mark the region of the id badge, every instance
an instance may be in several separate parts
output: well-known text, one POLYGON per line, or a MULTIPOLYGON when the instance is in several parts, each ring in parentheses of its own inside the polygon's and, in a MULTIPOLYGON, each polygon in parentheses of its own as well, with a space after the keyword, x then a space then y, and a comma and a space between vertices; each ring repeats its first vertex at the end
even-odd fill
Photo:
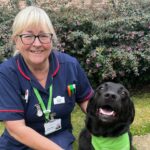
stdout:
POLYGON ((60 130, 62 128, 61 125, 61 119, 53 119, 55 120, 51 120, 48 122, 44 123, 45 133, 45 135, 47 135, 56 131, 60 130))

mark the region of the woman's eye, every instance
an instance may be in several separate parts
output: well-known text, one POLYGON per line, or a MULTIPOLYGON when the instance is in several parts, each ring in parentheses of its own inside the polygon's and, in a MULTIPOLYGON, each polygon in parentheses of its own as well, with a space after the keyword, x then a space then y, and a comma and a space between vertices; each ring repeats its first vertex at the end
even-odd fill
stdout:
POLYGON ((32 35, 23 35, 22 38, 26 38, 26 39, 35 37, 32 35))
POLYGON ((45 38, 46 36, 46 38, 50 36, 46 35, 41 35, 38 37, 43 38, 45 38))

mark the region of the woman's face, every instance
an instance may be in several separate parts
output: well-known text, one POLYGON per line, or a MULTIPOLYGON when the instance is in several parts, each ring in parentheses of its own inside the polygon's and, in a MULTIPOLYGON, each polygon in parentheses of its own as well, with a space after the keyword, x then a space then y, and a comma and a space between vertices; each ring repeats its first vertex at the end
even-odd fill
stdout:
POLYGON ((28 42, 30 42, 30 39, 34 39, 34 35, 40 35, 42 40, 44 40, 45 36, 45 33, 49 33, 49 31, 47 27, 43 28, 40 26, 36 28, 28 28, 21 33, 20 35, 24 35, 21 37, 17 36, 15 39, 16 47, 17 51, 18 49, 20 53, 23 57, 26 63, 31 67, 37 67, 42 65, 46 62, 48 61, 49 56, 51 52, 52 44, 51 35, 50 38, 50 42, 42 43, 40 42, 39 38, 36 37, 33 43, 29 44, 28 42), (28 44, 24 44, 27 42, 28 44), (24 41, 25 43, 22 42, 24 41), (22 41, 21 39, 22 37, 22 41))

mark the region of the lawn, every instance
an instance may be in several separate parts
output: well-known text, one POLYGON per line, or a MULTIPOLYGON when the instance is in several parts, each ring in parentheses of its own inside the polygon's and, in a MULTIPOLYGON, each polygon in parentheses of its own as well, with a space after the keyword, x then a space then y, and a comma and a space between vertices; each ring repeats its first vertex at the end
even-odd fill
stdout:
MULTIPOLYGON (((133 135, 143 135, 150 132, 150 92, 141 92, 139 93, 133 94, 132 99, 134 101, 136 114, 135 117, 135 119, 131 127, 131 131, 133 135)), ((76 138, 78 138, 79 133, 82 128, 83 128, 84 124, 84 115, 80 110, 78 106, 76 106, 72 115, 72 120, 74 129, 73 131, 76 138)), ((4 124, 0 123, 0 133, 2 133, 3 129, 3 125, 4 124)), ((74 150, 77 150, 77 140, 74 144, 74 150)))
POLYGON ((3 129, 3 125, 0 121, 0 133, 2 133, 3 129))

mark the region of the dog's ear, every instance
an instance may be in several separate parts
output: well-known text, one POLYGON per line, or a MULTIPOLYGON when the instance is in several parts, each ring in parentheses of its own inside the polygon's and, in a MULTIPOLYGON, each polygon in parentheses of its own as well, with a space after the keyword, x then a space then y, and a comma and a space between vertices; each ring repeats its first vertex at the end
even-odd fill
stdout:
POLYGON ((89 113, 93 104, 95 92, 94 94, 89 101, 87 107, 86 111, 88 112, 86 113, 89 113))
POLYGON ((96 88, 96 91, 95 89, 94 93, 92 97, 89 101, 87 108, 86 112, 87 110, 87 113, 89 113, 95 116, 96 107, 99 95, 101 94, 100 91, 103 87, 104 88, 103 86, 105 85, 101 84, 96 88))
POLYGON ((96 106, 95 100, 95 96, 96 92, 94 92, 93 96, 91 98, 88 103, 86 111, 88 112, 86 113, 88 113, 92 114, 90 113, 95 114, 94 111, 95 113, 95 106, 96 108, 95 104, 96 106))
POLYGON ((135 114, 135 108, 133 103, 131 99, 130 98, 129 110, 130 114, 129 115, 129 121, 131 124, 134 120, 135 114))
POLYGON ((126 108, 124 111, 125 116, 124 117, 125 120, 129 122, 127 123, 130 124, 134 121, 135 113, 135 109, 134 104, 130 98, 128 98, 128 104, 127 102, 124 106, 124 108, 126 108))

